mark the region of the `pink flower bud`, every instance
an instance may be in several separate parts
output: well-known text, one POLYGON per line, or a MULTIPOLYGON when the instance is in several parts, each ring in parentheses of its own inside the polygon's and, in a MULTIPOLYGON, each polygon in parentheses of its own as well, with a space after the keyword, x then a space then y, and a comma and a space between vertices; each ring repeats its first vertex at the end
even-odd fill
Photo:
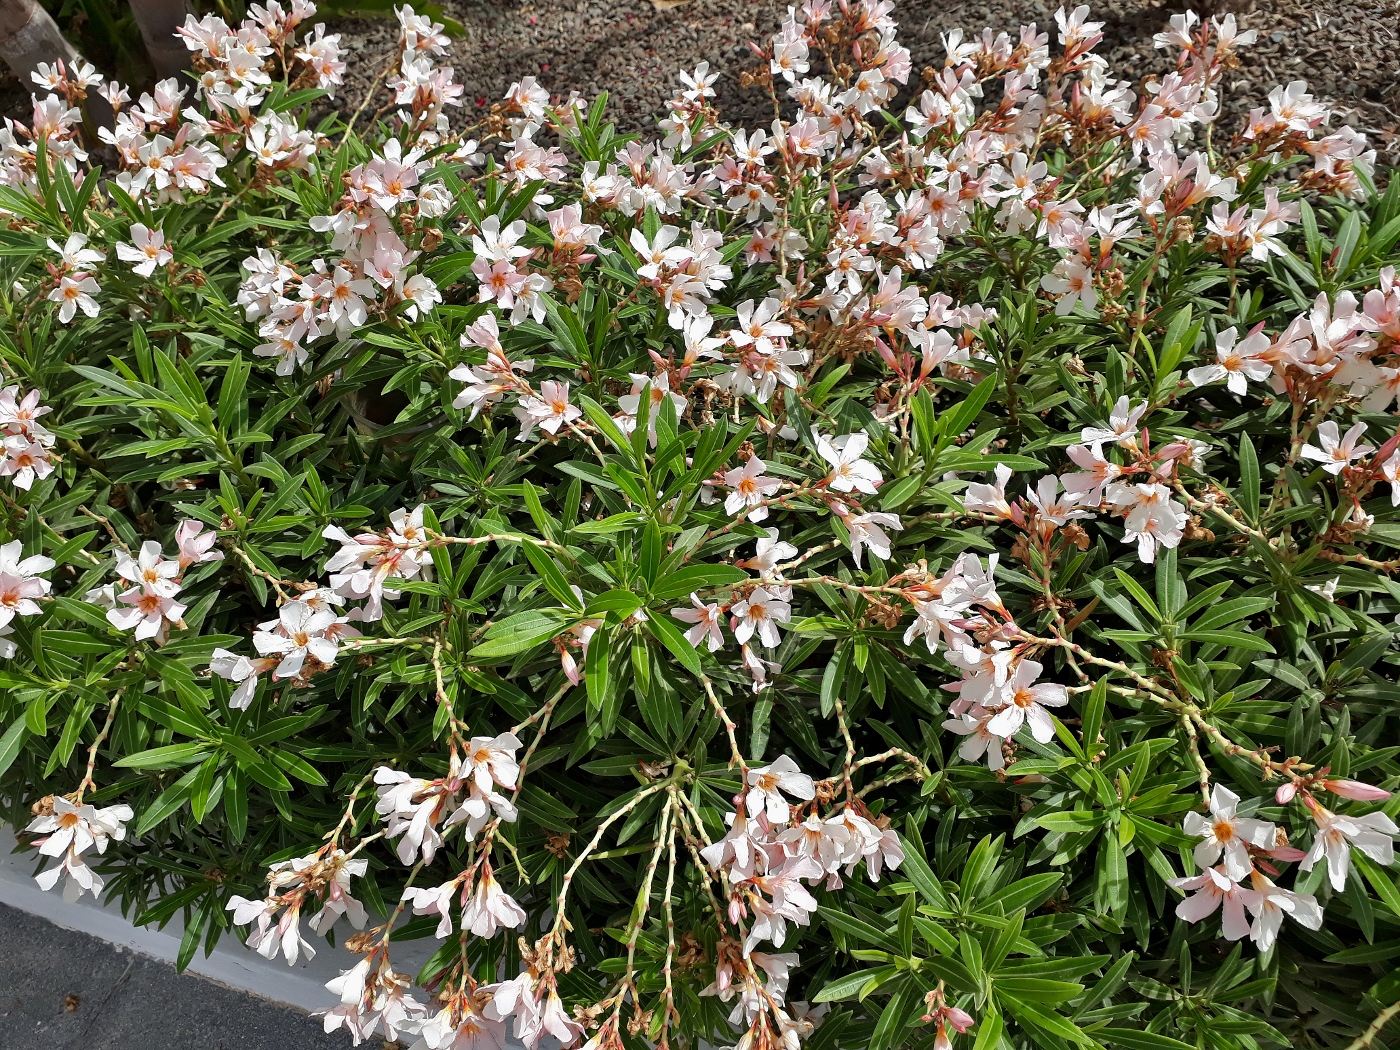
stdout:
POLYGON ((968 1013, 957 1007, 948 1007, 946 1012, 948 1022, 960 1033, 965 1033, 974 1023, 974 1018, 968 1013))
POLYGON ((898 361, 892 348, 883 340, 877 337, 875 340, 876 349, 883 361, 892 369, 898 370, 898 361))
POLYGON ((1295 797, 1296 791, 1296 785, 1291 781, 1280 785, 1275 794, 1276 802, 1281 805, 1289 803, 1295 797))
POLYGON ((1322 780, 1322 787, 1342 797, 1357 801, 1382 801, 1390 797, 1391 792, 1387 790, 1357 781, 1348 779, 1328 779, 1322 780))

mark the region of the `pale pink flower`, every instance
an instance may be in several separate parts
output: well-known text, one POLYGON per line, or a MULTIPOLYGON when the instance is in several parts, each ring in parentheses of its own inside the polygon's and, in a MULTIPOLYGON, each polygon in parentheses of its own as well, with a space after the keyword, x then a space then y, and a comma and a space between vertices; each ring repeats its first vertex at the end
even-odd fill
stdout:
POLYGON ((13 540, 0 547, 0 628, 6 627, 18 616, 35 616, 42 611, 37 601, 50 593, 51 583, 40 576, 54 569, 55 561, 41 554, 23 558, 21 540, 13 540))
POLYGON ((902 531, 903 525, 897 514, 883 512, 873 512, 847 516, 841 519, 847 527, 850 547, 853 559, 857 567, 861 567, 863 551, 868 548, 873 555, 882 560, 887 560, 891 554, 892 541, 885 530, 902 531))
POLYGON ((1035 508, 1037 519, 1041 522, 1060 527, 1068 524, 1070 520, 1092 518, 1094 514, 1082 506, 1083 494, 1067 489, 1061 494, 1059 479, 1053 475, 1047 475, 1039 479, 1034 489, 1028 489, 1027 502, 1035 508))
POLYGON ((1000 700, 1004 705, 987 724, 987 733, 1009 739, 1024 725, 1028 724, 1032 737, 1040 743, 1047 743, 1054 737, 1054 723, 1046 707, 1064 707, 1068 701, 1067 691, 1063 685, 1036 682, 1044 666, 1035 660, 1023 659, 1016 666, 1002 692, 1000 700))
POLYGON ((990 514, 1007 519, 1011 516, 1011 508, 1006 496, 1006 486, 1013 475, 1012 468, 1003 464, 997 464, 994 470, 994 481, 990 483, 976 482, 968 484, 963 494, 963 504, 965 509, 971 512, 990 514))
POLYGON ((1194 850, 1194 860, 1203 868, 1214 864, 1223 857, 1222 868, 1229 877, 1237 881, 1245 878, 1253 868, 1248 846, 1267 848, 1274 846, 1276 830, 1272 823, 1235 815, 1240 797, 1217 782, 1212 791, 1209 816, 1194 812, 1187 813, 1182 821, 1186 834, 1202 838, 1194 850))
POLYGON ((70 323, 80 309, 88 317, 96 317, 100 309, 94 297, 100 290, 96 281, 90 275, 80 274, 75 276, 65 275, 60 278, 58 286, 48 293, 47 300, 60 304, 59 321, 64 324, 70 323))
POLYGON ((540 384, 539 394, 521 398, 515 413, 522 426, 519 440, 526 440, 537 426, 552 435, 581 416, 583 410, 569 403, 569 383, 546 380, 540 384))
POLYGON ((513 791, 518 785, 519 767, 514 755, 521 745, 521 740, 512 733, 507 732, 493 737, 477 736, 471 739, 465 751, 460 769, 457 774, 462 780, 470 780, 478 791, 485 793, 493 791, 497 786, 513 791))
POLYGON ((1082 302, 1090 312, 1097 306, 1098 296, 1093 284, 1093 272, 1081 257, 1075 255, 1063 258, 1055 267, 1053 271, 1041 277, 1040 287, 1057 298, 1055 309, 1057 315, 1067 315, 1072 312, 1076 304, 1082 302))
POLYGON ((106 618, 112 625, 120 630, 133 630, 137 640, 162 640, 168 625, 181 626, 186 606, 170 595, 149 587, 139 586, 128 590, 117 597, 118 606, 107 611, 106 618))
POLYGON ((1400 507, 1400 448, 1396 448, 1391 454, 1378 468, 1381 477, 1390 483, 1392 506, 1400 507))
POLYGON ((325 635, 337 618, 327 609, 317 609, 302 601, 292 601, 283 605, 271 630, 265 629, 257 631, 253 637, 254 646, 262 656, 281 656, 273 675, 279 678, 295 677, 300 675, 308 657, 327 667, 334 664, 338 649, 335 641, 325 635))
POLYGON ((1302 457, 1321 463, 1324 471, 1336 475, 1356 460, 1375 451, 1374 447, 1360 443, 1367 426, 1361 422, 1355 423, 1344 435, 1340 435, 1337 423, 1328 419, 1317 428, 1317 444, 1305 443, 1301 452, 1302 457))
POLYGON ((1321 787, 1342 797, 1356 801, 1383 801, 1389 798, 1392 792, 1366 783, 1348 779, 1336 778, 1326 778, 1319 783, 1321 787))
POLYGON ((1262 357, 1272 346, 1271 339, 1258 328, 1237 343, 1237 329, 1232 326, 1219 333, 1216 340, 1216 359, 1214 363, 1194 368, 1188 372, 1188 379, 1195 386, 1202 386, 1225 379, 1228 390, 1241 397, 1246 393, 1248 381, 1263 382, 1272 375, 1273 365, 1262 357))
POLYGON ((770 354, 782 348, 785 339, 793 334, 792 326, 778 319, 782 306, 778 299, 768 298, 755 305, 751 299, 736 306, 736 327, 729 332, 730 340, 737 349, 751 348, 759 354, 770 354))
POLYGON ((801 773, 796 763, 788 755, 781 755, 770 765, 748 770, 745 804, 747 812, 754 816, 764 814, 771 824, 785 824, 789 819, 789 805, 785 796, 804 801, 810 801, 815 796, 815 788, 811 777, 801 773))
POLYGON ((1169 884, 1175 888, 1188 891, 1190 895, 1178 902, 1174 913, 1188 923, 1198 922, 1221 910, 1222 914, 1222 935, 1232 941, 1241 939, 1249 933, 1249 922, 1245 914, 1246 903, 1252 899, 1253 891, 1242 888, 1219 868, 1206 868, 1199 876, 1172 879, 1169 884))
POLYGON ((737 562, 738 567, 755 571, 766 577, 774 573, 779 565, 797 557, 799 552, 797 547, 779 538, 779 531, 775 528, 767 528, 766 535, 755 539, 755 556, 737 562))
POLYGON ((968 762, 976 762, 984 758, 989 769, 995 772, 1005 767, 1005 759, 1002 748, 1005 739, 989 731, 988 724, 996 713, 978 706, 955 717, 951 717, 942 721, 942 728, 964 738, 958 747, 959 757, 968 762))
POLYGON ((249 707, 255 694, 259 676, 273 669, 279 661, 277 657, 254 660, 222 648, 215 648, 211 654, 210 663, 210 673, 234 683, 236 687, 230 697, 229 706, 237 711, 249 707))
POLYGON ((679 608, 671 610, 671 616, 691 625, 684 635, 692 645, 699 648, 702 642, 706 643, 710 652, 717 652, 724 644, 721 622, 722 613, 717 603, 706 604, 699 599, 698 595, 691 593, 691 608, 679 608))
POLYGON ((1320 930, 1323 920, 1323 911, 1316 898, 1309 894, 1294 892, 1279 887, 1258 870, 1251 872, 1251 890, 1244 903, 1254 917, 1250 930, 1251 938, 1260 950, 1266 953, 1274 945, 1286 914, 1307 929, 1320 930))
POLYGON ((178 551, 178 567, 181 572, 197 564, 222 561, 224 557, 224 552, 213 547, 219 538, 218 531, 206 531, 203 523, 193 519, 184 519, 178 524, 175 535, 175 541, 178 551))
POLYGON ((493 937, 499 928, 516 929, 525 921, 526 915, 513 898, 501 888, 494 878, 490 864, 484 864, 477 880, 473 895, 464 903, 462 910, 462 927, 477 937, 493 937))
POLYGON ((1339 893, 1344 890, 1350 865, 1350 849, 1357 849, 1383 867, 1389 867, 1394 861, 1394 837, 1400 833, 1400 828, 1385 814, 1379 811, 1361 816, 1350 816, 1334 813, 1320 806, 1313 806, 1312 813, 1316 828, 1312 846, 1299 864, 1300 870, 1310 871, 1319 860, 1325 860, 1333 888, 1339 893))
POLYGON ((58 864, 39 873, 35 878, 41 890, 52 890, 61 878, 65 878, 63 897, 72 903, 86 891, 99 898, 104 884, 101 877, 86 864, 82 855, 91 849, 103 854, 111 840, 122 841, 126 836, 126 824, 134 815, 133 810, 124 804, 98 809, 90 805, 73 803, 61 796, 55 796, 51 811, 35 818, 25 829, 28 833, 40 836, 32 842, 42 856, 58 859, 58 864))
POLYGON ((60 256, 63 266, 69 270, 84 271, 103 261, 104 257, 103 253, 95 249, 87 247, 90 238, 80 233, 71 233, 61 246, 53 238, 47 239, 47 246, 60 256))
POLYGON ((781 641, 778 624, 789 622, 791 615, 791 605, 768 588, 760 586, 751 591, 748 596, 733 605, 730 610, 733 618, 732 626, 737 642, 746 643, 756 635, 765 647, 775 648, 781 641))
POLYGON ((132 264, 133 271, 140 276, 148 278, 152 276, 157 268, 165 266, 172 261, 173 255, 166 244, 163 232, 158 229, 153 230, 138 222, 130 227, 131 244, 117 243, 116 248, 117 257, 122 261, 132 264))
POLYGON ((868 460, 861 458, 869 443, 869 436, 862 432, 830 438, 819 436, 817 440, 817 452, 832 468, 826 480, 829 487, 834 491, 844 493, 855 491, 873 495, 883 480, 879 469, 868 460))
POLYGON ((405 887, 400 900, 409 902, 414 915, 423 916, 439 916, 439 922, 434 932, 436 939, 443 940, 450 936, 453 930, 452 911, 452 903, 461 887, 460 876, 450 882, 430 887, 405 887))
POLYGON ((734 468, 724 473, 723 482, 730 490, 724 505, 726 513, 733 516, 746 511, 748 521, 759 522, 768 516, 768 509, 764 502, 781 489, 782 481, 764 475, 765 463, 755 455, 750 457, 742 467, 734 468))
POLYGON ((1081 441, 1090 444, 1113 443, 1123 445, 1135 442, 1137 437, 1138 424, 1148 408, 1148 402, 1144 401, 1135 407, 1131 406, 1127 396, 1123 395, 1115 403, 1111 411, 1108 426, 1086 427, 1081 430, 1081 441))
POLYGON ((440 784, 423 780, 387 767, 378 767, 374 778, 378 795, 375 811, 385 819, 387 837, 398 840, 397 853, 402 863, 410 866, 420 854, 423 863, 431 863, 442 840, 436 824, 443 814, 442 800, 444 793, 440 784))
POLYGON ((417 1040, 407 1050, 507 1050, 506 1033, 501 1022, 488 1019, 472 1003, 468 997, 459 996, 423 1022, 417 1033, 417 1040))

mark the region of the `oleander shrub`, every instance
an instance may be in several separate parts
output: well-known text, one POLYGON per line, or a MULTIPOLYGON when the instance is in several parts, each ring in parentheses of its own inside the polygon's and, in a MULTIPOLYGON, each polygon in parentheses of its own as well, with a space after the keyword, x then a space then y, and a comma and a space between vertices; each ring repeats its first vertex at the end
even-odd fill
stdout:
POLYGON ((132 98, 85 67, 43 69, 32 118, 1 135, 0 796, 44 887, 115 898, 137 923, 184 922, 182 964, 231 933, 268 958, 344 957, 327 993, 326 1028, 428 1050, 492 1047, 1128 1048, 1380 1047, 1399 992, 1400 894, 1394 870, 1400 444, 1400 187, 1301 81, 1272 89, 1241 127, 1217 117, 1252 35, 1226 19, 1172 18, 1154 76, 1106 69, 1085 7, 1015 33, 949 34, 939 67, 914 71, 886 2, 806 3, 762 48, 743 81, 773 101, 771 127, 736 129, 715 108, 712 70, 688 72, 655 138, 620 133, 601 99, 552 98, 529 77, 468 128, 439 26, 400 10, 401 49, 369 99, 335 99, 345 61, 308 4, 255 8, 240 27, 209 16, 184 27, 197 78, 132 98), (118 113, 106 129, 82 113, 99 91, 118 113))

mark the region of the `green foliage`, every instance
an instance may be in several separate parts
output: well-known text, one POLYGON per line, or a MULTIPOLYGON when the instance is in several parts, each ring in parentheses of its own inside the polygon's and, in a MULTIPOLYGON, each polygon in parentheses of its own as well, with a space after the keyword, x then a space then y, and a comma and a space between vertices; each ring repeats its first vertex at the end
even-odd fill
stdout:
MULTIPOLYGON (((790 309, 808 358, 797 383, 761 400, 725 389, 726 364, 688 362, 631 241, 681 218, 588 207, 601 232, 596 261, 561 263, 538 204, 579 200, 576 169, 559 185, 519 184, 434 146, 421 164, 424 183, 445 187, 446 213, 402 226, 444 301, 433 310, 385 296, 362 324, 326 333, 303 369, 278 375, 247 312, 245 259, 266 248, 303 276, 336 254, 306 220, 340 210, 349 172, 384 155, 387 126, 351 134, 332 116, 306 169, 265 174, 238 154, 217 191, 164 202, 36 156, 33 191, 0 187, 1 364, 6 384, 42 391, 58 469, 23 492, 0 477, 0 539, 56 562, 40 613, 14 620, 14 657, 0 664, 0 800, 15 827, 56 794, 134 809, 128 838, 93 860, 113 898, 140 923, 185 922, 182 966, 230 932, 229 896, 261 897, 270 866, 339 842, 368 844, 354 890, 395 941, 431 937, 436 920, 394 910, 418 871, 382 843, 368 779, 381 766, 428 779, 452 777, 465 738, 517 732, 524 752, 518 814, 477 842, 453 835, 416 885, 432 885, 487 858, 527 910, 522 945, 567 943, 577 957, 558 979, 569 1004, 600 1003, 621 977, 640 1004, 674 1000, 683 1045, 733 1037, 729 1004, 703 992, 741 936, 721 916, 730 889, 691 853, 724 837, 744 770, 788 755, 818 780, 813 812, 850 806, 899 838, 904 862, 875 880, 867 859, 781 947, 801 956, 788 997, 830 1007, 806 1047, 932 1047, 937 996, 972 1013, 974 1050, 1095 1047, 1149 1050, 1346 1047, 1399 992, 1400 892, 1394 871, 1356 852, 1341 892, 1320 864, 1287 884, 1326 903, 1320 930, 1288 922, 1272 950, 1221 940, 1216 919, 1179 921, 1172 879, 1199 872, 1183 822, 1215 782, 1304 849, 1316 833, 1311 809, 1273 794, 1286 784, 1344 814, 1398 810, 1328 795, 1324 775, 1394 788, 1400 775, 1396 632, 1400 520, 1379 475, 1341 481, 1301 453, 1329 415, 1362 422, 1378 447, 1395 431, 1393 406, 1369 407, 1342 389, 1235 394, 1187 380, 1226 328, 1280 333, 1315 304, 1374 289, 1400 255, 1400 187, 1302 202, 1300 234, 1260 265, 1226 264, 1208 239, 1158 232, 1120 248, 1123 284, 1097 310, 1059 313, 1038 288, 1061 257, 1030 231, 1007 234, 981 205, 918 287, 996 311, 952 330, 973 352, 946 369, 892 368, 874 343, 891 330, 845 331, 821 310, 790 309), (1046 740, 1024 730, 966 762, 943 726, 959 669, 905 629, 965 556, 996 556, 997 601, 983 601, 977 641, 1002 636, 1069 691, 1046 740), (257 684, 246 707, 211 666, 219 649, 251 655, 251 638, 299 593, 325 582, 336 530, 381 534, 397 511, 422 506, 423 573, 389 580, 382 621, 364 620, 329 665, 257 684), (1113 512, 1048 527, 1018 496, 1039 477, 1072 471, 1065 454, 1122 399, 1145 405, 1146 447, 1201 441, 1209 450, 1162 470, 1190 514, 1184 537, 1147 564, 1113 512), (157 644, 114 626, 102 605, 115 557, 154 539, 169 552, 179 521, 215 531, 223 558, 182 568, 179 621, 157 644), (475 415, 453 401, 486 349, 468 327, 500 316, 504 353, 564 382, 578 417, 556 433, 522 427, 502 405, 475 415), (730 613, 764 581, 755 550, 771 528, 796 548, 778 585, 792 587, 792 620, 745 663, 724 615, 722 649, 693 644, 672 614, 696 596, 730 613), (556 282, 513 326, 479 296, 474 241, 490 218, 524 224, 523 243, 556 282), (844 497, 861 512, 899 515, 891 557, 852 558, 849 514, 834 509, 827 438, 859 434, 882 484, 844 497), (104 251, 99 316, 59 322, 54 249, 74 231, 104 251), (723 475, 756 455, 784 486, 761 523, 725 512, 723 475), (162 230, 175 258, 148 281, 114 259, 136 222, 162 230), (1022 518, 967 508, 968 488, 1001 465, 1022 518)), ((734 214, 692 210, 715 230, 734 275, 707 306, 720 336, 744 306, 781 292, 773 266, 744 260, 752 231, 734 214)), ((856 168, 799 171, 784 188, 785 219, 810 239, 803 257, 816 272, 834 235, 827 190, 848 200, 862 190, 856 168)), ((509 937, 449 940, 417 978, 491 981, 518 972, 523 950, 509 937)), ((612 159, 623 143, 599 102, 559 131, 571 165, 612 159)), ((1090 208, 1132 198, 1131 179, 1088 179, 1106 158, 1052 153, 1053 170, 1090 208)), ((301 115, 315 94, 276 87, 268 105, 301 115)), ((663 1015, 647 1014, 625 1041, 656 1039, 663 1015)), ((1262 181, 1286 162, 1254 157, 1262 181)))

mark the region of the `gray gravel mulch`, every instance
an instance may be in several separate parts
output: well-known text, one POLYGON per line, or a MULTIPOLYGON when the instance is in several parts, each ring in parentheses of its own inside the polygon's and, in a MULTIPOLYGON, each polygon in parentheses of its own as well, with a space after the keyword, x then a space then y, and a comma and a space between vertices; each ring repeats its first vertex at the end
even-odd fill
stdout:
POLYGON ((178 974, 173 967, 0 904, 0 1046, 7 1050, 297 1050, 344 1050, 350 1043, 343 1033, 324 1036, 317 1021, 304 1014, 188 974, 178 974))
MULTIPOLYGON (((678 85, 676 72, 704 60, 723 72, 719 101, 722 116, 738 124, 766 123, 771 117, 765 94, 738 87, 739 72, 756 64, 747 42, 767 40, 784 16, 788 4, 779 0, 693 0, 659 9, 651 0, 444 0, 441 10, 461 23, 466 33, 453 43, 455 76, 465 86, 464 113, 472 119, 501 97, 515 79, 532 74, 553 94, 608 92, 612 117, 628 129, 651 128, 678 85)), ((1368 134, 1391 161, 1400 160, 1400 0, 1258 0, 1257 4, 1235 3, 1242 26, 1258 30, 1259 42, 1243 51, 1245 63, 1226 92, 1226 127, 1238 127, 1251 107, 1263 104, 1271 86, 1303 78, 1317 96, 1333 100, 1353 127, 1368 134)), ((1056 0, 896 0, 895 14, 916 70, 944 61, 941 34, 954 27, 976 36, 984 26, 1014 34, 1018 25, 1033 21, 1053 34, 1056 0)), ((1153 49, 1152 38, 1183 5, 1182 0, 1105 0, 1090 3, 1093 17, 1106 22, 1100 50, 1120 78, 1134 80, 1170 68, 1173 57, 1153 49)), ((392 56, 397 29, 391 19, 346 19, 333 25, 354 57, 341 105, 354 107, 392 56)))
MULTIPOLYGON (((724 118, 741 125, 767 124, 770 107, 762 91, 740 89, 738 75, 756 61, 747 43, 769 38, 789 5, 782 0, 659 0, 549 0, 441 0, 441 10, 462 25, 465 33, 453 42, 453 66, 465 90, 463 113, 468 121, 484 113, 517 79, 532 74, 554 94, 609 92, 611 116, 627 130, 650 130, 677 86, 676 72, 705 60, 723 73, 718 99, 724 118)), ((1246 64, 1227 89, 1225 127, 1238 127, 1251 106, 1262 105, 1271 86, 1303 78, 1317 96, 1334 101, 1342 119, 1369 135, 1386 161, 1400 163, 1400 0, 1232 0, 1243 26, 1258 30, 1260 41, 1243 51, 1246 64)), ((895 14, 917 70, 944 60, 940 35, 953 27, 974 35, 987 26, 1013 33, 1020 24, 1033 21, 1052 32, 1056 0, 897 0, 895 14)), ((1172 59, 1152 48, 1152 36, 1164 28, 1172 12, 1190 5, 1190 0, 1101 0, 1091 3, 1092 16, 1105 22, 1106 38, 1100 49, 1120 78, 1134 80, 1167 68, 1172 59)), ((391 17, 329 17, 332 30, 341 33, 350 72, 337 104, 353 110, 393 56, 398 27, 391 17)), ((9 76, 0 77, 0 112, 29 120, 25 89, 9 76)), ((103 68, 103 55, 86 56, 103 68)))

